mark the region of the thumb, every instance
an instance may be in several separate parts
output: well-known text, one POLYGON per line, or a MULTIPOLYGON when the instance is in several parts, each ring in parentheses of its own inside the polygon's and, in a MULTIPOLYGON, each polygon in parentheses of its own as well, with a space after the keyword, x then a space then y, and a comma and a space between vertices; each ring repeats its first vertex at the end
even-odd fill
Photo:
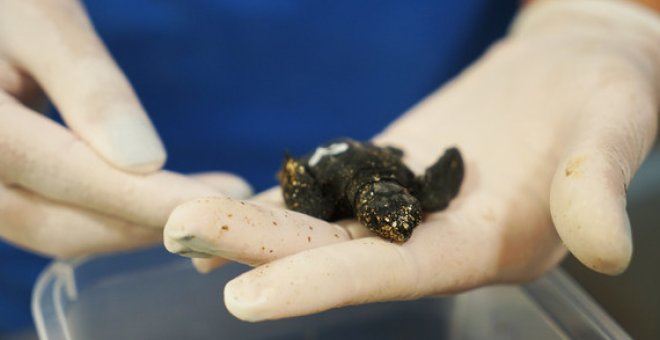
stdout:
POLYGON ((0 42, 13 62, 31 74, 44 89, 61 113, 68 126, 108 162, 121 169, 136 172, 151 172, 161 167, 165 160, 165 151, 161 142, 129 83, 109 54, 97 35, 78 1, 16 1, 4 2, 0 16, 0 42))
POLYGON ((199 182, 208 186, 230 197, 240 199, 246 199, 253 195, 253 189, 247 181, 236 175, 226 172, 205 172, 201 173, 192 174, 192 178, 199 182))
POLYGON ((657 104, 639 99, 639 94, 621 95, 624 91, 607 92, 593 99, 586 107, 586 115, 575 125, 576 131, 555 173, 551 187, 550 204, 552 218, 559 235, 568 249, 585 265, 598 272, 613 275, 623 272, 629 265, 633 249, 630 224, 626 209, 626 195, 628 184, 651 146, 656 132, 657 104))

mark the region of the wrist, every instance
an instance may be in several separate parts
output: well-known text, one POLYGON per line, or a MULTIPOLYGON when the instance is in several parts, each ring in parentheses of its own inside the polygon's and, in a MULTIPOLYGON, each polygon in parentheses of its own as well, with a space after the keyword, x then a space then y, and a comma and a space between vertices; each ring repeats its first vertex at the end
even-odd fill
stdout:
POLYGON ((651 37, 657 42, 660 38, 660 15, 632 1, 622 0, 538 0, 523 9, 514 22, 510 33, 515 35, 530 32, 539 32, 555 30, 559 27, 570 29, 589 26, 595 29, 599 29, 607 33, 633 32, 651 37))
POLYGON ((600 50, 603 54, 612 53, 624 58, 629 65, 637 67, 653 85, 655 94, 660 98, 660 15, 636 3, 626 0, 539 0, 524 8, 515 20, 511 28, 510 37, 514 39, 542 39, 548 43, 562 41, 582 44, 585 52, 600 50))

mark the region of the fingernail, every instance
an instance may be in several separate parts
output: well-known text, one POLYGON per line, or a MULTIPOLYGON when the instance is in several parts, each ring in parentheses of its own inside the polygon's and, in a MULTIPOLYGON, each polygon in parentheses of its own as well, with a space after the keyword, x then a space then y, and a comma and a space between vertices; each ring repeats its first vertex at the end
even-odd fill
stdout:
POLYGON ((148 120, 144 116, 130 115, 117 115, 117 117, 107 123, 107 138, 109 149, 107 154, 110 162, 114 162, 119 167, 130 171, 142 173, 154 171, 160 169, 165 162, 166 156, 164 147, 154 128, 148 120))
POLYGON ((165 248, 170 252, 179 255, 192 258, 208 258, 218 255, 214 253, 213 245, 208 242, 195 233, 194 229, 186 228, 185 224, 178 221, 185 220, 185 214, 189 211, 185 209, 176 208, 171 215, 163 230, 165 248))
POLYGON ((168 237, 166 234, 163 241, 164 243, 165 249, 171 253, 178 254, 183 254, 187 253, 190 249, 187 247, 179 243, 176 239, 168 237))
POLYGON ((203 252, 198 251, 193 248, 187 246, 174 239, 165 236, 164 241, 164 245, 167 251, 171 253, 186 257, 193 258, 209 258, 213 256, 213 255, 203 252))

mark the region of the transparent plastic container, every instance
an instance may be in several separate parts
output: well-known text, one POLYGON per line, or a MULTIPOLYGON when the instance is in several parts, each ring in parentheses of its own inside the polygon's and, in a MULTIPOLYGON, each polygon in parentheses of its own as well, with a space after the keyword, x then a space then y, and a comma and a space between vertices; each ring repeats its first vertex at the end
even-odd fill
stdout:
POLYGON ((233 264, 206 275, 196 273, 189 261, 156 248, 136 252, 97 257, 74 261, 57 261, 50 265, 41 275, 34 289, 32 309, 39 335, 41 339, 256 339, 534 339, 625 339, 629 336, 569 278, 561 270, 555 270, 533 283, 521 286, 492 286, 451 297, 422 299, 416 301, 380 303, 338 309, 315 315, 284 320, 255 323, 242 322, 229 314, 223 304, 221 295, 225 283, 248 268, 233 264))

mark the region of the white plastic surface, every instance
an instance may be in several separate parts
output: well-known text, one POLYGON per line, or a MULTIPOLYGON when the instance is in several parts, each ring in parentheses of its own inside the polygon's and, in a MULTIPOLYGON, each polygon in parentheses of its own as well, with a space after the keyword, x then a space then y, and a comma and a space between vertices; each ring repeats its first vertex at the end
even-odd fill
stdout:
POLYGON ((384 303, 344 308, 306 317, 252 324, 240 321, 228 314, 222 303, 222 288, 228 280, 247 268, 234 264, 208 275, 197 274, 188 260, 171 255, 160 249, 150 249, 137 252, 93 258, 74 262, 55 262, 42 273, 33 293, 33 312, 41 339, 57 340, 92 339, 392 339, 624 339, 629 337, 561 271, 554 271, 534 283, 524 286, 498 286, 484 288, 449 298, 429 298, 416 301, 384 303))

